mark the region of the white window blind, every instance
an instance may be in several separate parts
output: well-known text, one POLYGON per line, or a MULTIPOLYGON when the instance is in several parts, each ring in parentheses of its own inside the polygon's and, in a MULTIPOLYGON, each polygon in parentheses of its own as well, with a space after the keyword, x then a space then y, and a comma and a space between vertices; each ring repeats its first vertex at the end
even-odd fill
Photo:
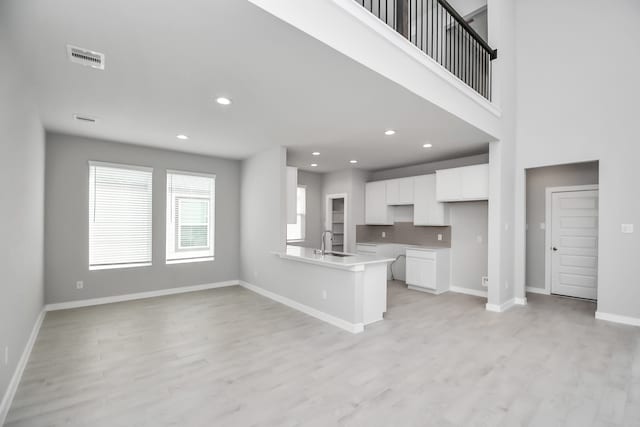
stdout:
POLYGON ((302 186, 297 186, 297 215, 295 224, 287 224, 287 241, 300 241, 305 239, 306 205, 306 187, 302 186))
POLYGON ((89 162, 89 270, 152 265, 152 169, 141 167, 94 162, 89 162))
POLYGON ((166 263, 180 263, 213 260, 214 252, 215 176, 175 171, 167 171, 167 204, 166 245, 166 263))

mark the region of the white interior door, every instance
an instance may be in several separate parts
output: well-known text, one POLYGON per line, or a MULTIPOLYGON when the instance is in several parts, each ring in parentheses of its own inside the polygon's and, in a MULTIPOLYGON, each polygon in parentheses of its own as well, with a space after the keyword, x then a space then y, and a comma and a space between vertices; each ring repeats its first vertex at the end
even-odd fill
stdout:
POLYGON ((551 217, 552 221, 551 242, 551 293, 582 298, 597 299, 598 233, 598 189, 587 191, 578 191, 556 192, 552 193, 551 217))

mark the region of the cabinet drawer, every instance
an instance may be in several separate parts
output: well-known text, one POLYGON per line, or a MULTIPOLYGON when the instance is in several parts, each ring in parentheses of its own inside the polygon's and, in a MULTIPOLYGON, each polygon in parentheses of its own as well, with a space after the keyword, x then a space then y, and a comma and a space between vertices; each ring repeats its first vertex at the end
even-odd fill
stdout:
POLYGON ((436 258, 436 252, 434 251, 422 250, 411 249, 407 249, 406 252, 406 257, 409 258, 427 259, 431 260, 435 260, 436 258))

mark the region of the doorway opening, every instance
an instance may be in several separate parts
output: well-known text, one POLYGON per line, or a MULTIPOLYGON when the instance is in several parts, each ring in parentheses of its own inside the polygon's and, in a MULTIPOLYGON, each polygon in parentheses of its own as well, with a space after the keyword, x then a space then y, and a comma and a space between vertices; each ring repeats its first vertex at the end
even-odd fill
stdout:
POLYGON ((346 212, 347 198, 347 194, 332 194, 327 195, 326 212, 326 230, 331 232, 326 234, 324 238, 329 240, 325 242, 326 247, 335 252, 346 252, 347 232, 348 228, 346 223, 347 219, 346 212))
POLYGON ((563 296, 593 300, 597 300, 598 248, 598 201, 599 197, 598 182, 598 162, 588 162, 527 169, 526 177, 526 292, 563 296))

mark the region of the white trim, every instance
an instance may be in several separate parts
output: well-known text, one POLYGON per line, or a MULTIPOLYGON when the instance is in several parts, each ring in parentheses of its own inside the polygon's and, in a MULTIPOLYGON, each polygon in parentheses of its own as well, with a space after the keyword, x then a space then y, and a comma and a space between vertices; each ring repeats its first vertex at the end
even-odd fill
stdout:
POLYGON ((88 160, 89 167, 102 167, 120 169, 141 171, 144 172, 153 172, 153 167, 147 166, 136 165, 123 163, 115 163, 100 161, 96 161, 88 160))
POLYGON ((466 96, 497 117, 502 117, 502 110, 494 103, 485 98, 431 57, 425 53, 404 37, 399 34, 388 25, 364 8, 352 0, 333 0, 335 4, 349 13, 387 41, 404 52, 421 65, 428 69, 447 83, 453 86, 466 96))
POLYGON ((596 319, 622 324, 634 326, 640 326, 640 318, 631 317, 596 311, 595 316, 596 319))
POLYGON ((515 305, 519 305, 523 306, 527 305, 527 299, 526 297, 522 298, 515 297, 514 299, 514 303, 515 305))
POLYGON ((526 292, 533 293, 537 294, 550 295, 550 291, 549 293, 546 289, 538 287, 526 286, 526 292))
POLYGON ((189 263, 202 262, 215 261, 215 257, 211 256, 206 256, 208 257, 188 258, 167 260, 164 262, 168 265, 189 263))
POLYGON ((4 425, 7 416, 12 402, 31 353, 45 316, 46 312, 43 308, 37 318, 33 327, 29 338, 5 393, 0 404, 0 426, 4 425))
POLYGON ((160 290, 129 294, 81 300, 58 303, 48 304, 44 307, 46 311, 53 311, 92 306, 127 301, 150 298, 205 290, 231 286, 240 285, 238 280, 225 281, 207 284, 179 287, 160 290))
POLYGON ((501 304, 500 305, 487 303, 486 306, 486 310, 488 311, 495 312, 499 312, 497 313, 503 312, 509 309, 515 305, 516 304, 516 300, 517 299, 513 298, 501 304))
POLYGON ((552 197, 553 193, 565 192, 588 191, 599 191, 599 185, 582 185, 570 186, 548 187, 545 190, 545 288, 544 288, 547 295, 551 295, 552 273, 552 264, 551 251, 550 249, 552 245, 552 219, 553 215, 552 208, 552 197))
POLYGON ((280 295, 274 293, 257 286, 241 280, 239 285, 258 294, 280 303, 323 321, 354 334, 363 332, 364 328, 364 323, 352 323, 328 314, 280 295))
POLYGON ((456 293, 458 293, 475 296, 480 297, 487 298, 488 294, 487 291, 481 290, 471 289, 462 287, 454 286, 450 286, 449 291, 456 293))

